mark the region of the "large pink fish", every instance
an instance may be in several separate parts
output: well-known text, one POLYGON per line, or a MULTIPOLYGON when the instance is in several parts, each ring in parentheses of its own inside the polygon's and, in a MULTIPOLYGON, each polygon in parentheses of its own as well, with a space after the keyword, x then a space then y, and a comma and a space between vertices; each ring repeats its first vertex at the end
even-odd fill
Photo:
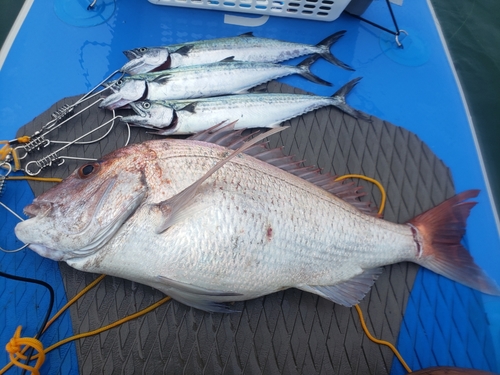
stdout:
POLYGON ((250 149, 252 156, 244 154, 233 155, 227 144, 241 144, 238 134, 226 131, 201 136, 224 145, 197 140, 165 139, 145 142, 117 150, 98 161, 82 166, 61 183, 35 199, 24 211, 32 218, 17 225, 15 235, 42 256, 66 263, 79 270, 118 276, 154 287, 183 303, 208 311, 228 311, 223 302, 250 299, 292 287, 316 294, 345 306, 356 304, 368 292, 385 265, 405 261, 414 262, 445 276, 486 293, 500 295, 500 289, 473 261, 469 253, 460 243, 469 213, 475 203, 466 201, 477 196, 478 191, 473 190, 460 193, 405 224, 395 224, 366 213, 356 207, 356 200, 340 184, 310 168, 304 168, 281 155, 279 150, 269 151, 258 145, 250 149))

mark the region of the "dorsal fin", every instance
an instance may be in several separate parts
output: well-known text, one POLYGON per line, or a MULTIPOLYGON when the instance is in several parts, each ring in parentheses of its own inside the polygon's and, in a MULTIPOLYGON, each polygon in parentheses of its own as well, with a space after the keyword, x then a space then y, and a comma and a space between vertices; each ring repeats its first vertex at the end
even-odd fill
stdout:
MULTIPOLYGON (((361 201, 359 198, 365 195, 360 186, 355 186, 354 182, 336 181, 336 177, 328 173, 322 174, 319 168, 312 166, 305 166, 303 161, 296 161, 294 157, 285 155, 283 151, 283 147, 269 149, 267 142, 261 142, 250 147, 244 153, 254 157, 312 183, 317 186, 333 194, 367 214, 377 216, 376 208, 368 202, 361 201)), ((234 130, 234 123, 226 125, 222 123, 203 131, 193 135, 189 139, 202 141, 217 144, 234 150, 241 146, 248 138, 252 137, 254 132, 247 130, 234 130)))
POLYGON ((225 58, 219 61, 223 63, 228 62, 235 62, 236 60, 235 61, 234 56, 230 56, 226 58, 225 58))
POLYGON ((247 32, 239 35, 239 37, 254 37, 253 32, 251 31, 249 32, 247 32))

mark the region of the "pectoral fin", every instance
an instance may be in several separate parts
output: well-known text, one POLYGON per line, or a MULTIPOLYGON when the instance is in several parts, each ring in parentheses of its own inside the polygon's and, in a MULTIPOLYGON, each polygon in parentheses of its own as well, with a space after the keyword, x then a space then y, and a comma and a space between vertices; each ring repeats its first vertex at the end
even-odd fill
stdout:
POLYGON ((193 102, 186 105, 186 106, 178 110, 181 111, 186 111, 192 113, 196 113, 196 110, 197 102, 193 102))
POLYGON ((172 75, 170 73, 166 73, 158 76, 153 79, 153 82, 157 83, 162 84, 166 83, 171 77, 172 75))
POLYGON ((157 233, 162 233, 176 223, 187 218, 194 213, 204 209, 203 207, 190 205, 196 196, 201 185, 211 176, 234 157, 243 152, 253 145, 260 142, 263 139, 273 134, 283 131, 286 127, 281 128, 275 128, 257 136, 246 142, 239 148, 224 159, 221 160, 202 177, 176 195, 158 204, 160 209, 163 214, 163 222, 156 230, 157 233))
POLYGON ((364 272, 346 281, 334 285, 324 286, 319 285, 307 286, 301 286, 299 289, 313 293, 341 305, 350 307, 360 302, 369 291, 378 277, 382 272, 384 268, 377 268, 364 271, 364 272))

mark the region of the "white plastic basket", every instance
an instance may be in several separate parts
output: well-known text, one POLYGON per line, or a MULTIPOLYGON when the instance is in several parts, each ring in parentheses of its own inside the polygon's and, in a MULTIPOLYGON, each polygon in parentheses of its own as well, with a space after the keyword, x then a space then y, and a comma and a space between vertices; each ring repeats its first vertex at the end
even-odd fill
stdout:
POLYGON ((223 11, 276 16, 324 21, 332 21, 339 17, 342 12, 352 0, 147 0, 153 4, 203 9, 218 10, 223 11))

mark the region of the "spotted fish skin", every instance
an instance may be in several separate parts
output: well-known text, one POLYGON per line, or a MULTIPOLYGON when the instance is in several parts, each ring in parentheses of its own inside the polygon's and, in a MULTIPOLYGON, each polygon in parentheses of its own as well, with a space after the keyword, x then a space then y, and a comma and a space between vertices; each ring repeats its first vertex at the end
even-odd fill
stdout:
POLYGON ((296 66, 269 63, 247 62, 235 61, 231 59, 211 64, 183 67, 155 73, 148 73, 125 77, 110 83, 107 90, 112 90, 110 94, 100 103, 100 107, 115 109, 121 107, 138 100, 161 100, 197 98, 242 93, 262 83, 282 77, 297 74, 316 83, 324 85, 331 86, 330 83, 312 74, 310 67, 319 58, 313 55, 296 66))
POLYGON ((331 46, 344 35, 346 31, 340 31, 331 35, 316 45, 290 42, 267 38, 254 37, 252 33, 243 34, 239 36, 198 41, 159 47, 143 47, 125 51, 124 53, 130 61, 123 66, 121 71, 132 75, 150 72, 155 72, 180 67, 207 64, 217 62, 232 56, 236 61, 269 62, 276 63, 310 54, 318 54, 331 63, 348 70, 353 70, 351 67, 337 59, 330 51, 331 46))
POLYGON ((189 134, 200 132, 220 123, 236 121, 233 129, 260 128, 271 128, 279 126, 287 120, 326 106, 334 106, 356 118, 370 120, 367 116, 351 107, 346 102, 346 96, 360 78, 351 81, 329 98, 315 95, 283 94, 274 93, 233 95, 199 99, 186 100, 146 101, 133 102, 129 104, 137 114, 120 118, 121 121, 154 130, 156 135, 189 134))

